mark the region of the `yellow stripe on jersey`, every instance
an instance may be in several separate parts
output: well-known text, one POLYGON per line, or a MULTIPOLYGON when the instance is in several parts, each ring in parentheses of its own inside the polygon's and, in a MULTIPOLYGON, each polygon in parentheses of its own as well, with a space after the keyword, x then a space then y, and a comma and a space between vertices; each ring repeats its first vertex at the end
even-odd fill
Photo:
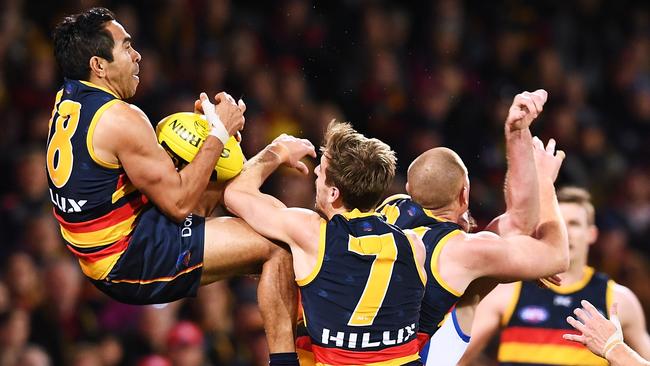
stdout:
POLYGON ((589 283, 592 278, 595 271, 594 268, 587 266, 583 268, 583 276, 578 282, 565 286, 559 286, 552 284, 549 286, 551 290, 559 294, 570 294, 581 290, 589 283))
MULTIPOLYGON (((100 118, 105 111, 107 109, 116 103, 120 102, 120 99, 115 99, 106 103, 96 111, 90 123, 88 131, 86 140, 87 148, 89 154, 94 161, 101 166, 106 168, 113 169, 119 169, 120 165, 104 161, 95 154, 93 142, 94 131, 97 123, 100 118)), ((92 85, 94 87, 99 88, 98 86, 92 85)))
POLYGON ((348 220, 354 219, 356 218, 360 218, 372 216, 380 216, 380 213, 378 213, 374 211, 362 212, 358 209, 357 210, 356 208, 351 211, 341 213, 341 217, 342 216, 348 220))
POLYGON ((106 257, 94 262, 84 260, 79 257, 79 262, 83 273, 88 277, 95 280, 103 280, 113 268, 118 260, 120 258, 124 251, 122 251, 106 257))
POLYGON ((305 278, 296 280, 298 286, 305 286, 313 281, 317 275, 320 271, 324 257, 325 245, 326 234, 327 226, 327 220, 321 219, 320 231, 319 238, 319 243, 317 261, 315 266, 312 272, 305 278))
POLYGON ((391 224, 395 225, 396 222, 400 215, 400 210, 398 206, 388 205, 387 205, 382 208, 381 213, 386 217, 386 221, 391 224))
POLYGON ((58 91, 55 97, 54 107, 51 114, 51 117, 48 124, 48 131, 51 131, 51 126, 53 122, 54 116, 57 110, 57 106, 60 102, 63 94, 63 89, 62 89, 58 91))
POLYGON ((132 192, 136 190, 136 187, 129 181, 128 181, 121 187, 112 194, 112 200, 111 200, 113 204, 117 202, 120 199, 132 192))
MULTIPOLYGON (((419 354, 411 355, 390 360, 379 362, 369 363, 363 365, 367 366, 389 366, 402 365, 419 359, 419 354)), ((319 366, 335 366, 333 365, 317 362, 316 365, 319 366)))
POLYGON ((614 301, 615 288, 616 284, 614 280, 609 279, 607 283, 606 294, 606 313, 608 318, 612 317, 611 316, 610 311, 614 301))
POLYGON ((434 215, 431 210, 424 208, 423 209, 424 213, 429 217, 433 218, 434 219, 439 222, 449 222, 450 220, 434 215))
POLYGON ((458 229, 456 229, 445 235, 439 242, 436 246, 433 252, 430 265, 432 273, 434 277, 441 286, 446 290, 455 296, 458 297, 462 296, 462 292, 454 289, 443 280, 439 272, 439 268, 438 263, 439 256, 442 250, 447 243, 450 238, 462 232, 458 229))
POLYGON ((506 326, 509 322, 515 309, 519 299, 521 291, 522 286, 522 282, 521 281, 514 283, 514 290, 509 303, 505 310, 501 320, 501 325, 506 326))
POLYGON ((86 86, 102 90, 103 91, 110 94, 115 97, 115 98, 120 99, 119 96, 114 93, 108 89, 100 86, 88 81, 83 80, 79 80, 82 84, 86 85, 86 86))
POLYGON ((108 244, 113 243, 127 236, 135 227, 134 223, 138 216, 139 212, 126 220, 107 228, 91 232, 81 233, 77 233, 67 230, 61 225, 61 232, 64 239, 79 248, 91 248, 108 244))
MULTIPOLYGON (((427 279, 425 270, 421 267, 417 257, 415 244, 407 234, 406 236, 412 249, 413 259, 415 264, 420 278, 422 282, 422 284, 426 286, 427 279)), ((422 237, 416 232, 415 234, 421 239, 422 237)), ((411 230, 414 231, 415 233, 415 230, 411 230)))
POLYGON ((510 342, 503 344, 499 347, 498 358, 500 362, 525 363, 536 363, 548 365, 571 365, 594 366, 604 366, 609 365, 607 361, 593 354, 586 348, 571 346, 544 344, 534 344, 534 345, 523 343, 510 342))
POLYGON ((409 199, 410 201, 411 197, 409 195, 405 194, 395 194, 386 198, 378 207, 380 207, 390 203, 391 202, 400 199, 409 199))

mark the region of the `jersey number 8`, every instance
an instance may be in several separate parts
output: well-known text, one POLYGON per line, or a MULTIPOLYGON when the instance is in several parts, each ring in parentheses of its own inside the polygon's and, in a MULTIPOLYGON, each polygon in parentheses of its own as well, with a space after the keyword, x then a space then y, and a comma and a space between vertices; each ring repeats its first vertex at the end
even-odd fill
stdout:
POLYGON ((64 100, 59 105, 54 115, 58 114, 55 120, 50 123, 50 128, 54 127, 54 132, 49 140, 47 148, 47 168, 50 179, 57 188, 63 187, 68 181, 72 173, 73 161, 74 161, 72 144, 71 139, 76 131, 79 121, 81 105, 80 103, 68 100, 64 100))

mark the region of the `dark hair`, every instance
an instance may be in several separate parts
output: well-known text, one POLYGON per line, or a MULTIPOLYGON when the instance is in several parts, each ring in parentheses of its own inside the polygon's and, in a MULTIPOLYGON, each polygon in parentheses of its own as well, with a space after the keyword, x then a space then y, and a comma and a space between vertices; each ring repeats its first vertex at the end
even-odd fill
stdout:
POLYGON ((55 57, 64 77, 79 80, 87 80, 90 75, 89 59, 95 56, 101 57, 111 62, 113 61, 112 50, 114 46, 114 41, 110 33, 105 27, 105 23, 115 19, 114 14, 106 8, 96 7, 81 13, 66 17, 57 25, 53 32, 54 52, 55 57))

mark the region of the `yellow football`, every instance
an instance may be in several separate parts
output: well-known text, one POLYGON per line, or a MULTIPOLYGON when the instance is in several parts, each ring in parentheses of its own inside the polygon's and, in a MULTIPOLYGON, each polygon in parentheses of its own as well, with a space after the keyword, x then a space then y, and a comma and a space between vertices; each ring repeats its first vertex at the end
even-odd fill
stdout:
MULTIPOLYGON (((203 115, 187 112, 178 112, 164 118, 156 125, 156 131, 158 142, 163 146, 173 159, 177 167, 179 167, 192 161, 198 152, 209 132, 209 126, 208 122, 203 115)), ((225 145, 222 153, 216 165, 215 169, 218 181, 225 181, 231 179, 236 176, 241 172, 244 161, 244 156, 238 141, 233 137, 230 138, 225 145)))

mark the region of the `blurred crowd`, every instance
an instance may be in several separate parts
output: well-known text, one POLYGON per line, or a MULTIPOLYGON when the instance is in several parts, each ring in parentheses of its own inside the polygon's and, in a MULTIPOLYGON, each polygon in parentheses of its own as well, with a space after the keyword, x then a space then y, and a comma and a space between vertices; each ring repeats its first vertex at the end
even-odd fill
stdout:
MULTIPOLYGON (((62 81, 54 59, 50 35, 56 23, 66 15, 97 5, 110 8, 134 39, 134 47, 142 54, 139 89, 131 102, 143 109, 153 124, 172 112, 191 110, 198 93, 225 90, 248 103, 243 148, 249 157, 282 132, 309 138, 317 145, 329 120, 350 120, 358 130, 388 142, 398 153, 399 172, 392 190, 402 192, 407 164, 421 152, 435 146, 450 146, 462 156, 470 171, 473 216, 483 225, 503 210, 504 144, 501 127, 514 94, 543 87, 550 93, 549 101, 532 131, 545 140, 553 136, 567 155, 558 183, 588 187, 595 199, 600 237, 592 252, 591 264, 635 291, 650 316, 650 246, 645 242, 650 233, 650 11, 646 2, 625 0, 527 1, 442 0, 438 1, 388 2, 361 0, 325 1, 289 0, 261 2, 253 1, 203 0, 125 1, 75 0, 40 2, 5 0, 0 3, 0 168, 7 173, 0 183, 0 366, 29 365, 75 365, 80 366, 155 365, 267 365, 267 351, 261 318, 255 299, 256 278, 244 277, 203 287, 196 298, 158 306, 128 306, 107 298, 84 279, 71 254, 67 253, 52 215, 45 171, 45 144, 54 96, 62 81)), ((313 177, 302 177, 282 169, 264 188, 291 206, 313 207, 313 177)))

